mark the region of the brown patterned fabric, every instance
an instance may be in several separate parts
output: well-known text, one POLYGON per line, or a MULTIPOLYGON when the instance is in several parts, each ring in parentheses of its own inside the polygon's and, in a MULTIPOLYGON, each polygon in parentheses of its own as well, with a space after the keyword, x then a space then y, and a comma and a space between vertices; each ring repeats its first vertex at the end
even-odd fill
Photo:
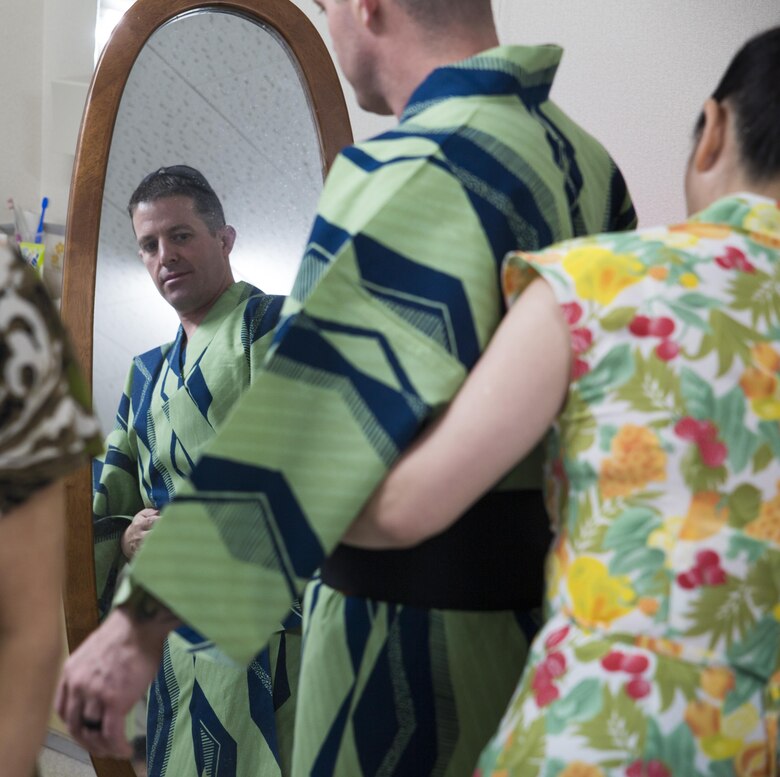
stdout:
POLYGON ((86 387, 73 359, 68 342, 57 312, 34 272, 4 243, 0 243, 0 515, 22 502, 35 491, 70 471, 101 449, 99 426, 90 410, 86 387))

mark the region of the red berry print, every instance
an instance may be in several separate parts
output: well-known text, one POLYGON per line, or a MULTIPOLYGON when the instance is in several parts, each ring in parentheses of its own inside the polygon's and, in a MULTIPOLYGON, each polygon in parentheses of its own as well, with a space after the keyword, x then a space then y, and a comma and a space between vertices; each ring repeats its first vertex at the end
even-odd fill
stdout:
POLYGON ((703 585, 712 586, 725 585, 727 578, 725 571, 719 566, 709 566, 701 568, 701 579, 703 585))
POLYGON ((724 269, 736 269, 742 272, 752 273, 755 272, 755 267, 750 263, 745 254, 741 250, 734 247, 727 247, 722 255, 716 258, 716 263, 724 269))
POLYGON ((636 760, 626 769, 626 777, 672 777, 672 775, 664 763, 658 760, 653 760, 645 762, 641 760, 636 760))
POLYGON ((649 660, 643 655, 634 655, 632 656, 625 656, 622 662, 621 667, 622 671, 632 674, 640 674, 647 670, 649 666, 649 660))
POLYGON ((566 669, 566 660, 564 655, 560 652, 556 651, 549 654, 545 660, 544 665, 551 677, 556 678, 563 674, 566 669))
POLYGON ((611 672, 621 670, 625 655, 619 651, 612 651, 602 658, 601 664, 604 669, 611 672))
POLYGON ((652 760, 646 763, 646 770, 647 777, 672 777, 671 773, 664 763, 658 760, 652 760))
POLYGON ((625 688, 628 695, 634 700, 638 700, 647 696, 651 690, 651 686, 649 682, 644 679, 639 677, 635 677, 626 684, 625 688))
POLYGON ((658 317, 650 320, 648 328, 648 335, 666 338, 671 335, 675 328, 675 323, 671 318, 665 317, 658 317))
POLYGON ((569 626, 565 626, 551 633, 545 640, 545 648, 549 650, 557 646, 565 639, 569 632, 569 626))
POLYGON ((591 331, 586 328, 578 328, 570 330, 572 349, 575 354, 580 354, 587 350, 590 346, 592 344, 593 338, 591 331))
POLYGON ((712 567, 716 567, 720 565, 720 557, 718 553, 709 549, 704 549, 697 552, 696 557, 696 566, 700 568, 712 567))
POLYGON ((696 567, 686 572, 680 573, 677 578, 677 582, 679 586, 687 590, 692 590, 702 583, 701 571, 696 567))
POLYGON ((565 303, 560 306, 567 324, 571 327, 579 321, 582 316, 583 311, 580 305, 576 302, 572 302, 568 303, 565 303))
POLYGON ((590 365, 585 361, 579 358, 575 358, 572 365, 572 380, 576 380, 586 374, 590 371, 590 365))
POLYGON ((649 334, 650 326, 650 320, 647 316, 637 315, 632 320, 629 325, 629 331, 636 336, 641 337, 647 336, 649 334))
POLYGON ((546 664, 542 664, 536 668, 531 685, 534 690, 539 691, 544 689, 552 684, 552 676, 546 664))
POLYGON ((683 417, 674 427, 675 434, 682 439, 694 442, 698 442, 708 440, 713 440, 717 438, 718 430, 715 424, 711 421, 698 420, 691 417, 683 417))
POLYGON ((665 361, 669 361, 675 358, 679 353, 680 349, 678 344, 670 340, 664 340, 656 347, 655 351, 656 355, 661 359, 665 361))
POLYGON ((728 450, 725 444, 714 439, 706 439, 698 441, 698 445, 701 459, 705 466, 712 468, 716 468, 722 466, 728 455, 728 450))
POLYGON ((535 700, 538 707, 544 707, 550 704, 559 698, 559 691, 554 685, 550 685, 537 690, 535 696, 535 700))

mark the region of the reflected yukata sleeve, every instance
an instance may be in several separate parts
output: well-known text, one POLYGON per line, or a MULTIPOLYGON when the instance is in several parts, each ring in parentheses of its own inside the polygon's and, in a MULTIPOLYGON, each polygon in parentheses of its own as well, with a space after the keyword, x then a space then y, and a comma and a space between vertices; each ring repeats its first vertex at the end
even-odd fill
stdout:
POLYGON ((432 413, 450 400, 492 333, 502 312, 497 269, 504 248, 493 249, 477 208, 451 171, 426 159, 406 159, 373 168, 358 149, 349 150, 357 157, 341 157, 332 171, 292 295, 288 300, 263 369, 195 468, 188 485, 167 508, 131 567, 130 579, 116 599, 120 604, 136 584, 147 590, 240 663, 248 661, 265 643, 325 556, 331 551, 387 470, 432 413))
POLYGON ((93 461, 93 536, 96 582, 100 615, 104 616, 108 610, 115 592, 116 580, 126 563, 121 547, 121 537, 136 513, 145 507, 142 497, 138 474, 137 447, 131 439, 131 399, 135 366, 130 370, 117 412, 115 426, 106 439, 104 454, 93 461))

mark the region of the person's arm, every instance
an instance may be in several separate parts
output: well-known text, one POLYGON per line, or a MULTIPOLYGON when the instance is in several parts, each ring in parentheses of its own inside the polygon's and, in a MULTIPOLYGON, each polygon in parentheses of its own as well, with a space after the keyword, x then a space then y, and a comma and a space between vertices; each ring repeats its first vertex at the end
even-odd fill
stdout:
POLYGON ((61 481, 39 490, 21 504, 0 517, 0 697, 5 711, 0 717, 0 752, 2 756, 1 775, 24 775, 32 773, 35 757, 43 742, 62 653, 61 632, 61 588, 64 566, 63 550, 65 529, 64 512, 64 491, 61 481))
POLYGON ((169 610, 140 589, 136 589, 132 600, 112 611, 98 629, 91 634, 65 664, 62 675, 68 682, 60 682, 55 699, 55 708, 76 741, 96 756, 129 758, 132 752, 125 730, 125 717, 152 682, 160 666, 165 637, 181 623, 169 610), (102 660, 107 654, 113 659, 109 662, 102 660))
POLYGON ((409 547, 445 530, 537 443, 555 418, 566 395, 570 365, 570 333, 550 285, 537 278, 520 297, 497 330, 486 351, 443 416, 421 435, 398 461, 343 538, 345 543, 366 548, 409 547))

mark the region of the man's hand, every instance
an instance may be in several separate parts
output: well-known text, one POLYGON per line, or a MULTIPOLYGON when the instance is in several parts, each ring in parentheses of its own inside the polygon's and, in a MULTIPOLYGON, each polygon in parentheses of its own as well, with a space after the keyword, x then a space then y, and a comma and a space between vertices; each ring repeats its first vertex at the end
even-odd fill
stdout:
POLYGON ((125 734, 125 717, 143 694, 156 674, 161 660, 165 638, 178 622, 167 610, 159 609, 153 617, 139 617, 125 604, 111 613, 105 620, 66 661, 55 699, 55 707, 76 741, 96 756, 130 758, 132 751, 125 734))
POLYGON ((131 560, 138 551, 147 534, 159 517, 159 510, 152 508, 144 508, 133 517, 132 521, 123 534, 121 541, 121 548, 123 553, 128 560, 131 560))

